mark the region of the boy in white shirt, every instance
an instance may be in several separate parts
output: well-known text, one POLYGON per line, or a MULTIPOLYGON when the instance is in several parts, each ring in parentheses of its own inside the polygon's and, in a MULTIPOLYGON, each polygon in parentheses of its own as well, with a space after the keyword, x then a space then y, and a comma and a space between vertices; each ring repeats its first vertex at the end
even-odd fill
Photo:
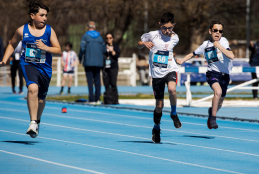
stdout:
POLYGON ((216 115, 217 111, 221 108, 226 94, 228 85, 230 80, 229 75, 230 71, 232 68, 232 60, 234 59, 234 55, 229 46, 228 40, 222 36, 223 32, 223 24, 219 21, 213 21, 210 25, 209 32, 211 35, 211 39, 203 42, 203 44, 197 48, 194 52, 187 55, 182 59, 176 59, 177 63, 181 64, 190 59, 194 56, 197 55, 203 54, 206 59, 208 63, 208 69, 206 75, 206 79, 208 83, 214 92, 214 96, 212 100, 212 107, 208 109, 209 117, 207 123, 208 128, 210 129, 214 128, 215 129, 219 128, 216 122, 216 115))
POLYGON ((61 62, 63 67, 63 74, 62 85, 61 89, 60 94, 63 94, 63 89, 65 85, 67 77, 69 77, 68 88, 68 94, 72 93, 71 92, 71 88, 74 74, 74 68, 77 64, 77 56, 76 52, 72 50, 72 43, 68 42, 65 45, 65 47, 66 51, 63 51, 62 55, 61 59, 62 58, 61 62))
POLYGON ((171 117, 174 122, 174 126, 181 129, 182 125, 177 115, 176 110, 176 101, 177 97, 176 92, 177 74, 179 71, 178 67, 173 56, 173 48, 179 41, 178 35, 172 31, 175 25, 174 20, 174 14, 166 11, 161 17, 159 24, 161 29, 159 30, 149 32, 142 35, 141 39, 138 43, 138 48, 140 49, 144 47, 144 46, 150 49, 149 58, 149 74, 152 78, 152 84, 155 97, 156 101, 156 107, 154 111, 154 115, 153 119, 155 124, 152 130, 152 139, 154 143, 160 143, 161 140, 160 135, 160 121, 161 121, 164 97, 165 83, 167 83, 170 101, 172 110, 171 111, 171 117))

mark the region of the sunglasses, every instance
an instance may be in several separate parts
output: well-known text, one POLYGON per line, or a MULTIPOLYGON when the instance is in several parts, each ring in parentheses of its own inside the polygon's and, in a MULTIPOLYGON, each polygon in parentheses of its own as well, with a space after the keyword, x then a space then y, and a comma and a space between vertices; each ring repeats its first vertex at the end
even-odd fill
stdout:
POLYGON ((167 30, 168 29, 170 31, 172 31, 174 27, 174 26, 169 27, 161 26, 162 31, 163 30, 167 30))
POLYGON ((223 30, 213 29, 212 28, 212 32, 216 32, 215 33, 219 31, 219 33, 223 33, 223 30))
POLYGON ((106 37, 106 39, 112 39, 112 37, 106 37))

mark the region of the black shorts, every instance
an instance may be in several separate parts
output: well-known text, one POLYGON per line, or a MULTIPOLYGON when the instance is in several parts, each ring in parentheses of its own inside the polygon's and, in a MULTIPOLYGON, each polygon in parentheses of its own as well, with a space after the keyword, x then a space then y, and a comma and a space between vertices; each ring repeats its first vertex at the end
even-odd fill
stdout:
POLYGON ((168 73, 167 75, 162 78, 153 78, 152 81, 153 90, 155 98, 156 99, 164 99, 164 94, 165 86, 165 82, 168 86, 168 82, 172 81, 176 83, 177 83, 177 72, 173 72, 175 71, 168 73))
POLYGON ((207 71, 206 74, 206 80, 212 89, 212 85, 216 82, 218 82, 222 90, 222 94, 221 97, 225 97, 226 95, 226 94, 228 87, 230 79, 229 74, 225 74, 220 72, 212 71, 207 71))
POLYGON ((63 75, 75 76, 74 75, 74 70, 67 71, 63 70, 63 75))
POLYGON ((29 85, 34 83, 38 85, 39 89, 38 93, 38 97, 43 100, 46 98, 50 81, 51 79, 48 78, 39 72, 34 66, 30 65, 21 65, 21 70, 22 68, 23 75, 25 79, 27 88, 28 88, 29 85))

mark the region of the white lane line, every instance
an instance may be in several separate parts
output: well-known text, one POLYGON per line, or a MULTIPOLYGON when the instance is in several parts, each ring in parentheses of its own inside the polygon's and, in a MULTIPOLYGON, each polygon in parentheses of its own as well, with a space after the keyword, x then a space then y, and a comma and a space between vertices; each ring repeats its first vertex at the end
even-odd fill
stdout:
POLYGON ((86 169, 73 166, 63 164, 59 163, 46 160, 44 160, 42 159, 29 156, 15 153, 2 150, 0 150, 0 152, 9 154, 22 157, 31 159, 47 163, 60 166, 70 168, 79 170, 92 173, 99 174, 105 174, 103 173, 91 170, 86 169))
MULTIPOLYGON (((121 150, 109 148, 98 146, 88 144, 80 143, 69 141, 57 139, 50 138, 38 136, 37 138, 40 138, 50 140, 62 142, 74 144, 86 146, 96 148, 107 150, 119 152, 124 153, 140 156, 145 157, 156 159, 162 160, 164 161, 168 161, 176 163, 188 165, 197 167, 209 169, 214 170, 230 173, 240 174, 244 174, 243 173, 227 170, 216 168, 200 165, 192 163, 190 163, 179 161, 169 159, 158 157, 153 156, 149 155, 142 154, 128 151, 121 150)), ((24 134, 16 133, 15 134, 26 136, 24 134)), ((15 132, 5 131, 4 132, 14 133, 15 132)), ((3 131, 2 129, 1 131, 3 131)))
MULTIPOLYGON (((43 125, 47 125, 55 127, 59 127, 68 129, 77 130, 83 131, 92 132, 98 133, 111 135, 118 136, 133 138, 146 140, 150 140, 150 138, 137 137, 135 136, 121 134, 111 133, 100 131, 98 131, 87 129, 78 128, 65 126, 54 124, 44 123, 40 123, 43 125)), ((227 152, 240 154, 245 155, 255 156, 259 157, 259 155, 258 154, 254 154, 250 153, 236 151, 223 149, 210 147, 195 145, 191 144, 181 143, 169 141, 163 141, 161 142, 168 143, 182 145, 187 146, 201 148, 205 149, 209 149, 214 150, 227 152)), ((2 117, 0 115, 0 118, 4 118, 8 119, 21 121, 25 122, 29 122, 26 120, 17 119, 2 117)), ((150 129, 153 127, 147 127, 150 129)), ((0 131, 4 131, 5 130, 0 130, 0 131)))
MULTIPOLYGON (((124 117, 140 119, 152 120, 154 118, 149 118, 133 116, 123 115, 119 114, 115 114, 103 112, 86 111, 79 110, 73 109, 69 109, 70 111, 86 113, 101 114, 111 115, 115 116, 124 117)), ((247 129, 242 128, 238 128, 228 127, 220 126, 220 128, 232 129, 237 130, 249 131, 254 132, 259 132, 259 130, 247 129)), ((207 127, 205 124, 194 123, 186 122, 181 122, 186 124, 197 125, 207 127)), ((51 107, 47 106, 45 108, 60 110, 60 108, 55 107, 51 107)), ((1 102, 0 100, 0 104, 1 103, 18 104, 18 103, 11 102, 1 102)), ((163 119, 163 121, 171 122, 172 120, 163 119)), ((26 106, 28 105, 22 104, 19 103, 20 106, 21 105, 26 106)), ((0 109, 5 110, 3 109, 7 110, 9 109, 1 108, 0 109)))
MULTIPOLYGON (((90 121, 99 122, 113 124, 128 126, 144 128, 152 129, 153 127, 142 126, 129 124, 123 123, 112 122, 108 121, 98 120, 93 119, 81 118, 75 117, 65 116, 50 114, 45 114, 44 112, 44 115, 52 116, 57 117, 73 119, 85 120, 90 121)), ((178 130, 164 129, 163 130, 163 131, 167 131, 176 132, 192 134, 206 136, 212 136, 221 138, 232 139, 246 141, 256 142, 259 143, 259 141, 257 140, 246 139, 231 137, 217 135, 209 134, 205 134, 193 132, 182 131, 178 130)), ((6 109, 0 108, 0 110, 8 110, 18 112, 22 112, 26 113, 29 111, 23 111, 10 109, 6 109)), ((2 117, 5 118, 7 117, 2 117)))
MULTIPOLYGON (((154 118, 147 118, 143 117, 131 116, 119 114, 115 114, 103 112, 86 111, 79 110, 73 109, 69 109, 69 111, 77 112, 86 113, 101 114, 110 115, 121 117, 133 118, 140 119, 151 120, 154 118)), ((230 129, 237 130, 247 131, 254 132, 259 132, 259 130, 247 129, 242 128, 238 128, 228 127, 220 126, 220 128, 230 129)), ((200 126, 207 127, 206 124, 193 123, 187 122, 181 122, 183 123, 192 125, 196 125, 200 126)), ((60 110, 60 108, 55 107, 51 107, 47 106, 45 108, 60 110)), ((17 104, 19 103, 9 102, 0 102, 1 103, 17 104)), ((162 121, 164 121, 171 122, 172 120, 163 119, 162 121)), ((9 110, 5 108, 4 108, 0 108, 0 110, 9 110)), ((26 106, 28 105, 22 104, 18 104, 21 105, 26 106)), ((16 110, 8 109, 11 111, 15 111, 16 110)))

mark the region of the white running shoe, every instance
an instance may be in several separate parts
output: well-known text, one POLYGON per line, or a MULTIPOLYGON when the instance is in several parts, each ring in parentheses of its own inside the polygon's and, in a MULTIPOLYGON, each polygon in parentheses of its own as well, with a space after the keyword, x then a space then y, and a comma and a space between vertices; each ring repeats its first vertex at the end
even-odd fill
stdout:
POLYGON ((39 132, 39 126, 36 121, 31 121, 28 129, 27 130, 26 134, 29 134, 32 138, 36 138, 39 132))

